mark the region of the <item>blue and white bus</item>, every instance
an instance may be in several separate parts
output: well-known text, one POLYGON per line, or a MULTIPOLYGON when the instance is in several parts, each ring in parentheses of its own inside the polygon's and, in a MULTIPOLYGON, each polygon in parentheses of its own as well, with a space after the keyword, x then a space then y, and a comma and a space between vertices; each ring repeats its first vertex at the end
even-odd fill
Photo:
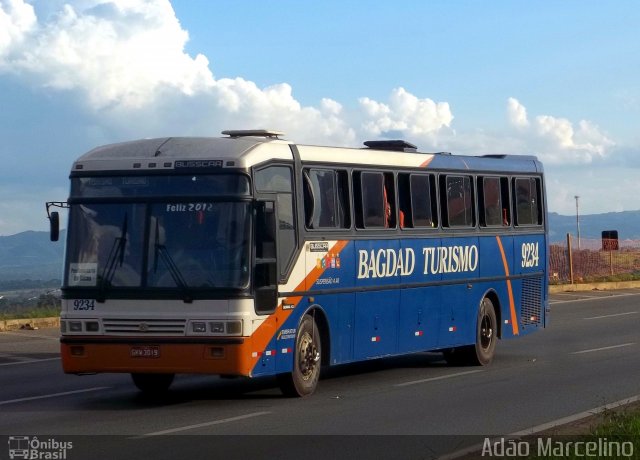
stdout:
POLYGON ((224 131, 222 138, 166 138, 141 140, 99 147, 78 158, 72 167, 70 195, 66 203, 47 203, 54 239, 58 232, 59 213, 49 211, 53 205, 69 207, 61 321, 63 371, 78 374, 104 372, 131 373, 137 388, 147 392, 165 391, 179 372, 249 377, 276 375, 284 394, 302 396, 315 392, 321 367, 416 352, 441 350, 449 363, 487 365, 493 360, 497 340, 528 334, 545 326, 548 312, 547 231, 543 167, 535 157, 515 155, 460 156, 446 153, 422 153, 405 141, 368 141, 362 149, 300 145, 281 139, 282 133, 265 130, 224 131))

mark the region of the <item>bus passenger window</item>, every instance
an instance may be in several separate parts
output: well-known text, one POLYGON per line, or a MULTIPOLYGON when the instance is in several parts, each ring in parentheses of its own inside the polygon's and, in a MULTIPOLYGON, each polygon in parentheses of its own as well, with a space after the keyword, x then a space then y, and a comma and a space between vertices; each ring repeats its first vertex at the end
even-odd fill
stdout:
POLYGON ((308 229, 331 228, 349 228, 348 205, 348 184, 346 171, 337 171, 325 169, 313 169, 304 171, 305 217, 306 225, 308 229))
POLYGON ((384 227, 385 215, 385 209, 383 185, 383 178, 381 173, 362 173, 361 177, 362 197, 362 201, 364 216, 364 227, 384 227))
POLYGON ((518 226, 527 225, 541 225, 542 222, 540 218, 541 214, 540 191, 539 180, 534 178, 516 178, 514 182, 516 206, 516 222, 518 226))
POLYGON ((410 181, 411 195, 411 205, 414 227, 424 227, 431 228, 435 226, 435 204, 432 199, 431 186, 431 176, 427 175, 411 175, 410 181))
POLYGON ((478 179, 479 200, 481 215, 481 225, 487 227, 509 226, 510 222, 508 184, 508 179, 505 177, 486 177, 478 179))
POLYGON ((383 192, 385 212, 385 219, 384 224, 385 228, 396 228, 395 215, 395 188, 393 174, 389 173, 384 173, 384 179, 383 192))
POLYGON ((467 176, 446 176, 444 183, 445 187, 446 206, 448 219, 447 223, 449 227, 475 227, 474 216, 474 200, 471 179, 467 176))

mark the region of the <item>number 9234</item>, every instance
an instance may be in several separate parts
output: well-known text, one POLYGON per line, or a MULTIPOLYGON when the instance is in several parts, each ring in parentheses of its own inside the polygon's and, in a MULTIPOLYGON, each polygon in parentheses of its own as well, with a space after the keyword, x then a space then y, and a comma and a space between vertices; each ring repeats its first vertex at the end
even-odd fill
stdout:
POLYGON ((75 299, 73 302, 73 310, 82 311, 89 311, 89 310, 93 311, 95 308, 95 300, 93 299, 75 299))
POLYGON ((522 253, 521 266, 524 268, 528 268, 535 267, 539 266, 539 246, 538 242, 533 242, 529 243, 522 243, 522 253))

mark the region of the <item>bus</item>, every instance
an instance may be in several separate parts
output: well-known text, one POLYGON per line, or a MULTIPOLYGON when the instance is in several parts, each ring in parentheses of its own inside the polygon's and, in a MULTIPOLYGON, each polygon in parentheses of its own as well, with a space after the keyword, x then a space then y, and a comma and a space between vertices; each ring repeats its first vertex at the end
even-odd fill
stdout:
POLYGON ((511 155, 460 156, 447 153, 420 153, 416 146, 402 140, 367 141, 362 149, 294 144, 282 138, 284 133, 268 130, 232 130, 217 138, 182 137, 137 140, 94 148, 72 164, 68 201, 46 203, 53 240, 59 236, 60 216, 55 206, 68 208, 61 319, 61 353, 64 372, 74 374, 110 372, 131 374, 134 383, 142 392, 161 393, 169 388, 176 374, 214 374, 224 376, 275 376, 284 395, 305 396, 315 392, 322 367, 418 352, 440 351, 452 365, 488 365, 494 357, 497 340, 526 335, 545 327, 549 310, 545 183, 542 164, 533 156, 511 155))

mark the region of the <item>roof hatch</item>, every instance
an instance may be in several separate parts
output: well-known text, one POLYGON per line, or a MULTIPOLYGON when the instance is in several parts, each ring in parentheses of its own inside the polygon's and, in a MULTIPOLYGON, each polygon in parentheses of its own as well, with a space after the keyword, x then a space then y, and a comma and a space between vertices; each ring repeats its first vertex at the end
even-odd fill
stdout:
POLYGON ((231 138, 248 137, 263 137, 273 139, 277 139, 281 136, 284 136, 285 133, 280 131, 261 129, 254 129, 252 130, 225 130, 221 132, 221 134, 230 136, 231 138))
POLYGON ((417 152, 417 146, 403 140, 380 140, 376 141, 365 141, 364 145, 369 148, 379 150, 393 151, 404 152, 417 152))

